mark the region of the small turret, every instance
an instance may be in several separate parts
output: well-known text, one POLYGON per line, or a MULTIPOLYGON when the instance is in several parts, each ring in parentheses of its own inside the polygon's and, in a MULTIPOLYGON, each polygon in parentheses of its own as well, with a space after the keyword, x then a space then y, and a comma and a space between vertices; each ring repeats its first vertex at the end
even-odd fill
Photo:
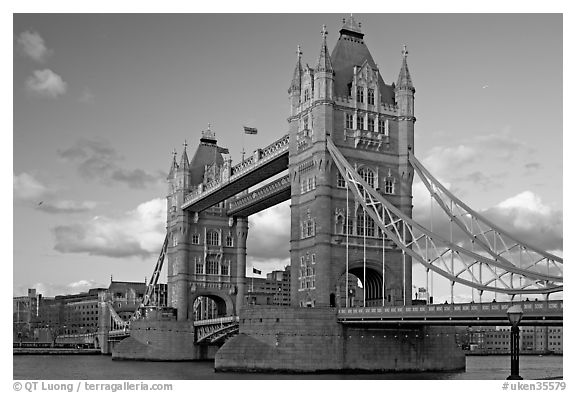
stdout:
POLYGON ((173 155, 173 159, 170 168, 167 178, 167 180, 169 180, 174 179, 176 171, 178 170, 178 165, 176 159, 177 153, 175 148, 172 154, 173 155))
POLYGON ((182 190, 189 191, 190 183, 190 167, 189 160, 187 154, 187 143, 185 140, 183 152, 180 161, 180 163, 177 168, 176 173, 176 188, 182 190))
POLYGON ((401 68, 395 88, 395 96, 400 116, 414 117, 414 95, 415 91, 407 64, 407 58, 408 52, 405 44, 402 53, 403 59, 401 68))
POLYGON ((324 24, 321 32, 322 40, 321 49, 317 65, 314 74, 314 87, 315 99, 324 100, 332 100, 333 93, 334 71, 327 45, 327 40, 326 38, 328 33, 324 24))
POLYGON ((290 87, 289 86, 288 92, 290 96, 291 105, 292 109, 292 114, 294 114, 300 102, 301 88, 303 70, 301 62, 302 51, 301 50, 300 45, 298 45, 297 50, 297 61, 294 72, 290 87))

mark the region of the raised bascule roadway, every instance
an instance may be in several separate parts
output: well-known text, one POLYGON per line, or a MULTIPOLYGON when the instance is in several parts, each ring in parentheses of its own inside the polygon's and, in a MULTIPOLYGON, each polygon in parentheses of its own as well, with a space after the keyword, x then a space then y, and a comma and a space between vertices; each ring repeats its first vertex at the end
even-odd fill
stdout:
POLYGON ((398 82, 386 85, 364 41, 360 25, 351 17, 344 20, 336 46, 329 55, 324 28, 316 67, 302 66, 300 49, 289 90, 290 110, 288 133, 236 165, 221 155, 214 131, 206 129, 191 161, 185 147, 179 164, 174 156, 169 175, 167 235, 152 277, 156 283, 166 255, 168 262, 169 304, 177 320, 142 318, 149 296, 130 322, 119 319, 110 305, 103 304, 102 341, 122 340, 105 348, 117 358, 167 359, 174 360, 214 358, 217 370, 275 370, 298 371, 341 370, 451 370, 463 368, 464 357, 451 338, 457 325, 507 325, 506 309, 516 303, 524 309, 523 325, 562 325, 563 302, 548 297, 563 290, 563 259, 527 244, 466 205, 437 180, 416 158, 414 143, 414 88, 407 64, 408 49, 404 48, 398 82), (246 304, 246 242, 249 216, 290 199, 291 203, 290 253, 291 281, 291 307, 246 304), (430 203, 430 222, 417 222, 412 215, 412 186, 415 176, 425 185, 430 203), (412 304, 412 269, 424 269, 426 304, 412 304), (434 280, 446 280, 450 286, 450 304, 431 304, 434 280), (479 297, 468 303, 455 303, 454 288, 467 288, 479 297), (200 317, 198 299, 209 299, 216 318, 200 317), (349 289, 358 279, 362 284, 361 295, 353 298, 349 289), (413 332, 405 335, 384 334, 392 329, 413 332), (526 297, 536 295, 542 299, 526 301, 526 297), (368 330, 373 341, 364 342, 368 330))

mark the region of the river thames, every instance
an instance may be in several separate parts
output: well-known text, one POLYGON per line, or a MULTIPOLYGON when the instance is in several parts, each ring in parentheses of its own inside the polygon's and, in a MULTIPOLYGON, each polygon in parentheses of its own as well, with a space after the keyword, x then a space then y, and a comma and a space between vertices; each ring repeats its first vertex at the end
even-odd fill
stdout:
MULTIPOLYGON (((110 356, 96 355, 15 355, 13 359, 13 376, 15 380, 181 380, 208 380, 212 379, 225 380, 278 379, 390 379, 405 380, 424 379, 447 380, 503 380, 510 374, 510 360, 508 356, 467 356, 466 371, 453 373, 390 373, 380 374, 376 373, 356 374, 291 374, 269 373, 215 373, 213 367, 213 361, 177 362, 113 361, 110 356)), ((525 379, 539 379, 563 377, 563 356, 520 356, 520 375, 525 379)))

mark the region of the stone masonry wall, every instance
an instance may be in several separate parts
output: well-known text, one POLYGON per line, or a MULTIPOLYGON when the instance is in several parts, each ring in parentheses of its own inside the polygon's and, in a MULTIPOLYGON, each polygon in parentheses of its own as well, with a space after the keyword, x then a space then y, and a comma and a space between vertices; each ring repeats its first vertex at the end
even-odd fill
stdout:
POLYGON ((452 328, 438 328, 426 327, 403 329, 350 328, 336 322, 336 310, 332 308, 288 308, 255 306, 243 310, 240 319, 240 334, 226 342, 216 354, 215 367, 217 371, 273 371, 312 372, 334 370, 391 371, 444 371, 465 369, 465 356, 456 345, 452 328))
POLYGON ((126 338, 115 346, 112 352, 112 359, 151 360, 173 361, 182 360, 198 360, 213 359, 218 348, 217 346, 194 345, 194 329, 191 321, 175 322, 177 321, 150 321, 144 320, 132 322, 130 337, 126 338))

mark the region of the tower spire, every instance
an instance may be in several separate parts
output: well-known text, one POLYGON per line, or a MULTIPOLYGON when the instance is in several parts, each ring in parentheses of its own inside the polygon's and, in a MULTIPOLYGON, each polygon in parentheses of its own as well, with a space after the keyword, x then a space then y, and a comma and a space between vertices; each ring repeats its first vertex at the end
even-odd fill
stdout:
POLYGON ((297 61, 294 72, 290 87, 289 88, 288 92, 291 93, 295 91, 300 91, 301 85, 301 80, 303 72, 303 67, 302 69, 301 61, 302 53, 300 45, 299 46, 298 44, 296 54, 297 52, 297 61))
POLYGON ((415 90, 413 85, 408 67, 407 62, 408 51, 406 45, 403 46, 402 55, 403 59, 401 68, 397 82, 396 87, 398 89, 409 89, 413 91, 415 90))
POLYGON ((168 179, 170 179, 174 177, 174 175, 175 171, 178 169, 177 158, 176 160, 177 153, 175 147, 172 153, 172 155, 173 157, 168 176, 168 179))
POLYGON ((189 170, 189 160, 187 154, 187 147, 188 145, 186 140, 185 140, 183 145, 184 147, 180 162, 179 168, 180 168, 183 170, 189 170))
POLYGON ((317 66, 315 71, 334 72, 331 61, 327 46, 327 40, 326 38, 328 33, 326 29, 326 25, 323 25, 321 33, 322 39, 322 44, 320 53, 317 66))

